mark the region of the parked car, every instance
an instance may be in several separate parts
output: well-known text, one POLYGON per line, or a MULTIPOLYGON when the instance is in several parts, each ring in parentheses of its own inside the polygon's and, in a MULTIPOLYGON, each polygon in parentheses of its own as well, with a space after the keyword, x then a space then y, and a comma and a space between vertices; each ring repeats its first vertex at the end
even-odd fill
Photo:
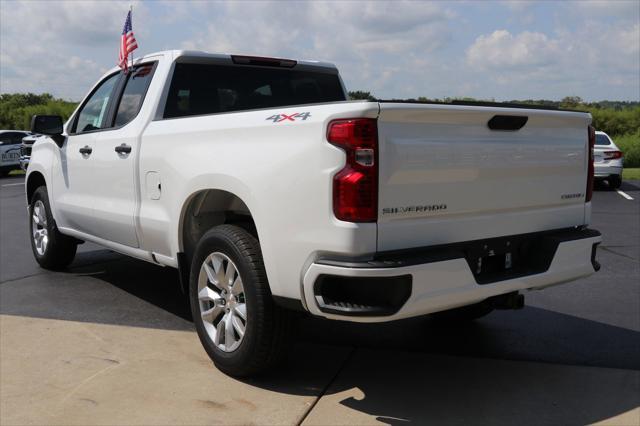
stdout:
POLYGON ((610 187, 615 188, 619 188, 622 182, 623 168, 623 152, 618 148, 610 137, 604 132, 600 131, 596 131, 596 138, 594 150, 594 157, 595 177, 596 181, 607 181, 610 187))
POLYGON ((14 170, 20 169, 20 150, 22 139, 23 138, 31 133, 28 132, 15 130, 0 130, 0 176, 5 176, 14 170))
POLYGON ((293 309, 334 320, 382 322, 446 311, 455 318, 469 319, 485 315, 494 308, 522 307, 522 290, 542 288, 588 276, 598 269, 596 250, 601 234, 589 228, 593 179, 593 148, 595 137, 589 113, 473 104, 465 105, 407 103, 384 101, 349 101, 336 67, 327 63, 167 50, 138 59, 128 75, 114 67, 93 87, 65 125, 59 116, 34 116, 32 131, 50 135, 34 145, 25 184, 34 259, 44 268, 61 269, 72 262, 79 241, 88 240, 151 263, 179 269, 183 290, 189 295, 195 327, 205 350, 223 372, 243 377, 266 369, 282 356, 289 333, 293 309))
POLYGON ((32 147, 38 138, 42 137, 43 135, 34 134, 30 134, 23 138, 22 141, 20 151, 20 156, 19 163, 22 170, 26 171, 30 160, 31 153, 32 147))

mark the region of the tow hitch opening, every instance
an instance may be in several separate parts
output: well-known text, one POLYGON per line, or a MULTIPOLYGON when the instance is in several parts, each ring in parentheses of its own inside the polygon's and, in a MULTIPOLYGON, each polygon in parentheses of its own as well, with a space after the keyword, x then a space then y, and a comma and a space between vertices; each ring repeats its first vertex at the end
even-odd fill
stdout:
POLYGON ((524 295, 520 294, 517 292, 514 292, 492 297, 493 304, 496 309, 505 310, 518 309, 522 309, 524 306, 524 295))

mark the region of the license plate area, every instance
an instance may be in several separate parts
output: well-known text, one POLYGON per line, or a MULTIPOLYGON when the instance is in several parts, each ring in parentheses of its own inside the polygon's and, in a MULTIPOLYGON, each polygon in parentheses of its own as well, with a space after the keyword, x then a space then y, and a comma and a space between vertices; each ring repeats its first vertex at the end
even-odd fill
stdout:
POLYGON ((527 275, 545 272, 549 267, 559 243, 552 238, 544 236, 516 236, 491 239, 469 243, 464 250, 464 255, 478 284, 487 284, 527 275))

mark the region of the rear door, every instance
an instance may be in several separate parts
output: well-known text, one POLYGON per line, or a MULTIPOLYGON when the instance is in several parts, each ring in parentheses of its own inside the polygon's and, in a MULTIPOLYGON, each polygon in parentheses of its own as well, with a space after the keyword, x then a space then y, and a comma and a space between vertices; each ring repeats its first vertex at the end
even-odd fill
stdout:
POLYGON ((399 104, 382 103, 378 124, 380 152, 379 179, 378 250, 382 251, 472 240, 583 225, 587 167, 587 127, 590 121, 589 114, 567 112, 471 106, 399 104), (498 119, 491 130, 489 123, 497 115, 498 119))

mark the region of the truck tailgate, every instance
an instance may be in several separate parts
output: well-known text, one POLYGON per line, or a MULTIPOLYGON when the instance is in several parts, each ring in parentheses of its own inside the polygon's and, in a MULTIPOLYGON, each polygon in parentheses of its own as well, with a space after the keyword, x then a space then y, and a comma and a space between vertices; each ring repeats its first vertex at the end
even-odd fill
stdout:
POLYGON ((585 198, 587 175, 588 126, 592 118, 587 113, 545 110, 473 106, 400 104, 382 102, 378 120, 379 154, 378 251, 384 251, 450 243, 563 228, 585 224, 585 198), (515 121, 508 117, 497 124, 500 129, 490 129, 488 123, 494 116, 527 117, 524 126, 516 130, 503 130, 515 121))

